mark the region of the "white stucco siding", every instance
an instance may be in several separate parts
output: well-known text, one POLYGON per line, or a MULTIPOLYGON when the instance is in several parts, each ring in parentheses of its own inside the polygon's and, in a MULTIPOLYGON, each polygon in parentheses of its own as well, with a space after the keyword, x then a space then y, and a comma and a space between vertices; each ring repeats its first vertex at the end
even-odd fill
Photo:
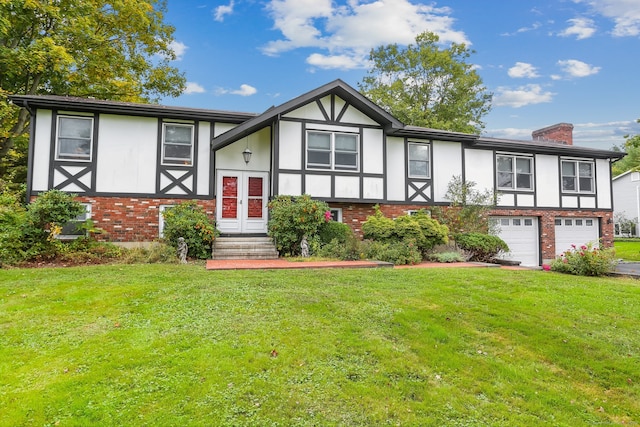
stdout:
POLYGON ((391 201, 404 201, 406 196, 405 184, 406 178, 406 172, 404 146, 404 138, 390 137, 387 140, 387 174, 386 178, 387 192, 387 199, 391 201))
POLYGON ((341 122, 344 123, 364 124, 369 125, 379 125, 379 124, 357 109, 352 106, 348 106, 345 112, 341 118, 341 122))
POLYGON ((281 121, 279 128, 279 150, 278 167, 282 169, 301 170, 302 146, 302 124, 298 122, 281 121))
POLYGON ((198 133, 198 153, 197 176, 197 195, 205 195, 209 194, 209 187, 213 179, 210 161, 211 155, 211 148, 210 144, 211 134, 211 125, 207 122, 199 122, 198 133))
POLYGON ((301 175, 297 174, 292 174, 280 173, 278 176, 278 195, 292 195, 294 196, 302 194, 302 179, 301 175))
POLYGON ((32 153, 33 158, 32 181, 32 190, 37 191, 44 191, 48 190, 48 180, 49 172, 51 167, 49 163, 51 151, 50 153, 52 143, 51 138, 52 112, 49 110, 37 110, 35 126, 34 145, 32 153))
POLYGON ((360 199, 360 181, 359 177, 339 176, 335 176, 335 198, 360 199))
POLYGON ((308 119, 315 120, 327 120, 319 107, 315 101, 304 105, 301 107, 284 115, 283 117, 288 118, 308 119))
POLYGON ((384 137, 382 129, 375 129, 365 128, 363 131, 363 140, 361 145, 363 152, 363 173, 374 173, 381 174, 384 172, 383 151, 384 143, 383 145, 384 137))
POLYGON ((270 171, 271 156, 270 129, 266 128, 239 140, 217 151, 215 161, 216 169, 222 169, 248 171, 270 171), (242 153, 248 147, 252 153, 249 164, 245 163, 242 153))
POLYGON ((381 178, 376 178, 364 177, 363 180, 363 198, 366 199, 380 199, 380 200, 384 198, 384 180, 381 178))
POLYGON ((153 194, 156 190, 156 172, 158 141, 158 122, 156 118, 133 117, 114 115, 100 115, 96 172, 96 192, 153 194))
POLYGON ((465 149, 465 178, 467 182, 475 182, 476 184, 475 189, 481 192, 488 190, 493 191, 494 187, 494 179, 493 175, 494 167, 494 156, 493 151, 487 150, 465 149))
POLYGON ((462 176, 462 153, 461 144, 457 142, 434 141, 432 149, 433 157, 432 161, 433 167, 433 177, 434 201, 439 202, 447 201, 445 197, 449 183, 454 176, 462 176))
POLYGON ((236 124, 224 123, 220 123, 216 122, 215 124, 214 122, 214 137, 216 137, 232 129, 237 126, 236 124))
POLYGON ((598 208, 605 209, 612 209, 610 164, 608 159, 596 159, 596 175, 597 183, 596 187, 597 195, 597 202, 598 208))
POLYGON ((558 165, 558 157, 550 155, 535 155, 535 182, 537 207, 559 207, 560 195, 560 181, 558 165))
POLYGON ((331 197, 331 176, 327 175, 306 175, 305 180, 305 193, 310 195, 313 197, 318 197, 327 198, 331 197))

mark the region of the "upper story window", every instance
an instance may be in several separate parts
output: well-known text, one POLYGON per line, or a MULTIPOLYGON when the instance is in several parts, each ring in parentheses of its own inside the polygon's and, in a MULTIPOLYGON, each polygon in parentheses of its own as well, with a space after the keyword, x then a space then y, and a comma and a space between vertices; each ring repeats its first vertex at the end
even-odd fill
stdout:
POLYGON ((89 117, 82 117, 60 116, 58 118, 56 149, 56 160, 91 161, 92 152, 93 126, 93 118, 89 117))
POLYGON ((409 157, 409 177, 416 178, 430 178, 430 149, 428 144, 414 143, 409 143, 408 147, 409 157))
POLYGON ((175 124, 163 123, 162 163, 166 165, 192 165, 193 161, 193 144, 194 126, 186 124, 175 124))
POLYGON ((594 193, 594 164, 591 162, 576 161, 562 160, 562 190, 565 192, 579 192, 594 193))
POLYGON ((358 171, 358 156, 359 136, 356 134, 319 131, 307 131, 307 167, 319 169, 346 170, 358 171))
POLYGON ((533 190, 533 159, 530 157, 523 157, 511 155, 497 155, 497 183, 498 189, 505 190, 533 190))

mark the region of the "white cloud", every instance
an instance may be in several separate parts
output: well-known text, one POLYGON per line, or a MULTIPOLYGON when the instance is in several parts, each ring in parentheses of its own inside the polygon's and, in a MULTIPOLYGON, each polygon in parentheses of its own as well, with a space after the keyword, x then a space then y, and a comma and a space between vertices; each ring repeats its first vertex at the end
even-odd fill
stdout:
POLYGON ((193 82, 186 82, 186 87, 184 93, 187 94, 204 93, 207 91, 202 86, 197 83, 193 82))
MULTIPOLYGON (((610 149, 614 146, 619 146, 623 144, 625 135, 640 133, 640 125, 634 120, 623 120, 619 121, 596 123, 591 122, 574 124, 573 135, 573 139, 574 145, 584 146, 592 148, 606 149, 610 149)), ((482 134, 490 137, 523 140, 530 140, 533 129, 521 128, 505 128, 501 129, 486 129, 482 134)))
POLYGON ((503 33, 500 35, 505 36, 512 36, 523 33, 536 30, 542 26, 543 25, 539 22, 535 22, 529 27, 522 27, 516 30, 515 32, 511 33, 503 33))
POLYGON ((337 5, 330 0, 271 0, 267 8, 274 21, 274 28, 283 34, 281 39, 271 41, 262 48, 263 52, 268 55, 276 55, 289 50, 300 48, 315 48, 327 53, 314 52, 307 59, 307 63, 324 68, 361 68, 366 66, 366 59, 370 50, 381 45, 397 43, 403 45, 415 42, 415 36, 427 30, 438 34, 442 43, 447 44, 453 42, 471 44, 464 33, 453 29, 454 20, 449 16, 452 11, 448 8, 438 8, 431 4, 427 5, 414 2, 417 0, 378 0, 361 4, 358 0, 350 0, 344 5, 337 5))
POLYGON ((577 3, 585 3, 589 5, 594 12, 614 21, 614 27, 611 34, 617 37, 636 36, 640 35, 640 9, 637 0, 573 0, 577 3))
POLYGON ((181 60, 183 56, 188 48, 184 43, 174 40, 173 40, 168 44, 169 49, 173 51, 176 57, 176 60, 181 60))
POLYGON ((528 105, 550 102, 555 94, 544 90, 539 84, 531 84, 512 89, 505 87, 498 87, 493 99, 493 106, 506 106, 515 108, 519 108, 528 105))
POLYGON ((316 67, 326 69, 345 69, 361 68, 364 64, 356 58, 348 55, 326 55, 315 53, 309 56, 306 61, 309 64, 316 67))
POLYGON ((571 25, 563 31, 559 33, 560 36, 567 37, 575 35, 578 40, 585 39, 591 37, 596 31, 595 25, 593 20, 586 18, 574 18, 567 21, 571 25))
POLYGON ((581 61, 573 59, 567 60, 559 60, 557 64, 564 72, 564 73, 570 77, 585 77, 596 74, 600 71, 601 67, 595 67, 591 65, 581 61))
POLYGON ((220 22, 224 21, 225 15, 228 15, 233 13, 234 5, 234 0, 231 0, 229 4, 227 5, 221 5, 215 8, 214 11, 214 20, 220 22))
POLYGON ((537 68, 531 64, 522 62, 516 62, 516 64, 508 70, 509 77, 516 78, 535 78, 540 76, 537 72, 537 68))
POLYGON ((235 95, 244 96, 251 96, 257 93, 257 89, 247 84, 242 84, 239 89, 234 89, 216 88, 215 93, 217 95, 231 94, 235 95))

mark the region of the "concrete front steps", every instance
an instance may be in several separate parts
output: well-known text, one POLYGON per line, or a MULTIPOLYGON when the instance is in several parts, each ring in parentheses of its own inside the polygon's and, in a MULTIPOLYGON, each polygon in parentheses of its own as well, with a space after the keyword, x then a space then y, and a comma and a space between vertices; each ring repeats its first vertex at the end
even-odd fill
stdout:
POLYGON ((278 253, 270 237, 218 237, 214 242, 212 253, 212 260, 231 260, 235 259, 250 260, 269 260, 278 259, 278 253))

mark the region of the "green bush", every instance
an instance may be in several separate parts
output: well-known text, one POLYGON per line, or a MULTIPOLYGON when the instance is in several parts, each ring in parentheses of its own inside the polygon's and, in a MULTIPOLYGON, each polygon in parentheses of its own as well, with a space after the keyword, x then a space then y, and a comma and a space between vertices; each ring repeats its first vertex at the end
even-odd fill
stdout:
POLYGON ((465 258, 458 252, 442 252, 440 253, 433 253, 428 256, 429 260, 441 263, 445 263, 464 262, 465 258))
POLYGON ((204 209, 194 201, 188 201, 178 205, 168 208, 163 211, 164 222, 164 241, 177 250, 178 238, 183 237, 188 247, 188 256, 192 258, 203 259, 210 259, 213 240, 218 236, 218 232, 215 227, 215 222, 209 219, 204 209))
POLYGON ((342 260, 358 260, 365 255, 362 254, 361 241, 352 233, 347 239, 346 241, 341 241, 337 238, 335 238, 321 247, 317 253, 318 256, 326 258, 334 258, 342 260))
POLYGON ((346 224, 332 220, 327 222, 323 222, 319 227, 318 231, 318 235, 321 245, 326 245, 336 239, 339 243, 344 243, 353 237, 353 232, 351 228, 346 224))
POLYGON ((314 200, 308 195, 296 196, 281 195, 276 197, 269 203, 270 215, 268 226, 268 231, 281 255, 288 255, 295 256, 301 253, 300 243, 305 235, 310 241, 317 234, 321 225, 329 219, 325 213, 329 212, 329 207, 325 202, 314 200))
POLYGON ((404 215, 393 220, 384 216, 377 206, 376 211, 374 215, 368 217, 366 222, 362 226, 364 238, 383 243, 395 243, 412 241, 416 246, 418 251, 424 254, 436 245, 447 243, 448 239, 448 228, 430 217, 426 212, 420 211, 413 215, 404 215))
POLYGON ((414 241, 406 241, 384 242, 367 240, 362 243, 362 251, 366 259, 374 260, 393 263, 395 265, 418 264, 422 261, 423 257, 421 252, 414 241))
POLYGON ((568 250, 552 261, 550 266, 552 271, 570 274, 586 276, 603 276, 613 271, 616 265, 615 252, 613 248, 603 249, 594 248, 592 243, 588 243, 587 245, 583 245, 579 248, 574 245, 568 250))
POLYGON ((27 223, 27 213, 25 208, 18 203, 17 199, 14 195, 6 193, 0 193, 0 267, 4 264, 13 264, 23 259, 24 255, 24 246, 23 239, 24 229, 27 223))
POLYGON ((454 240, 459 248, 471 253, 470 261, 490 262, 501 252, 508 252, 509 250, 508 246, 503 240, 496 236, 480 233, 459 233, 454 236, 454 240))
POLYGON ((54 258, 64 251, 63 243, 56 238, 66 223, 84 213, 85 209, 83 205, 73 200, 73 195, 56 190, 50 190, 42 194, 25 208, 20 205, 15 197, 4 192, 0 197, 0 264, 12 264, 26 260, 54 258))

